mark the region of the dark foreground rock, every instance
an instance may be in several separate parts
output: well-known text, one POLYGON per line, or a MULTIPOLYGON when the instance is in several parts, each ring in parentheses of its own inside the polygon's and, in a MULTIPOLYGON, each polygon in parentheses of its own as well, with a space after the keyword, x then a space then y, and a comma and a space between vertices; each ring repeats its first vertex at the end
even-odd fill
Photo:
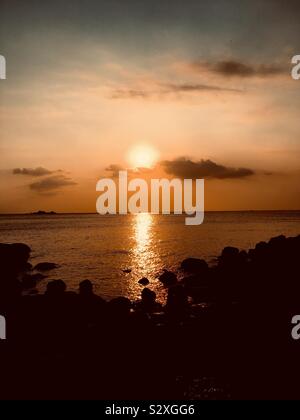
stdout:
POLYGON ((31 251, 30 247, 25 244, 21 243, 8 244, 0 243, 0 267, 1 273, 5 274, 5 273, 14 275, 26 270, 29 268, 27 264, 31 251))
POLYGON ((291 338, 292 316, 300 313, 300 236, 289 238, 281 236, 258 244, 250 251, 241 251, 236 248, 225 248, 214 266, 204 268, 204 264, 194 261, 187 262, 188 270, 197 270, 188 274, 180 281, 174 272, 164 271, 161 281, 167 286, 167 303, 163 306, 157 302, 155 292, 145 287, 138 302, 131 302, 127 297, 119 297, 107 302, 94 293, 92 282, 85 280, 81 282, 77 293, 68 291, 63 279, 49 282, 45 294, 22 297, 22 286, 28 287, 32 277, 23 286, 19 276, 27 265, 30 248, 25 245, 0 245, 0 314, 7 318, 8 334, 2 357, 0 393, 2 399, 140 399, 144 400, 229 398, 236 399, 300 399, 299 382, 300 373, 299 358, 299 343, 291 338))
POLYGON ((181 269, 185 271, 185 272, 192 273, 204 274, 205 275, 208 271, 208 265, 206 261, 202 259, 194 258, 188 258, 184 260, 183 260, 181 264, 181 269))
POLYGON ((40 273, 32 274, 27 274, 27 273, 23 276, 21 284, 23 289, 26 289, 24 290, 35 288, 38 282, 48 277, 40 273))
POLYGON ((137 282, 140 284, 144 286, 148 285, 150 283, 148 279, 144 277, 142 278, 137 282))
POLYGON ((166 270, 164 270, 162 274, 160 274, 158 278, 159 278, 160 282, 164 284, 164 286, 169 286, 173 285, 177 283, 177 278, 176 274, 170 271, 166 270))

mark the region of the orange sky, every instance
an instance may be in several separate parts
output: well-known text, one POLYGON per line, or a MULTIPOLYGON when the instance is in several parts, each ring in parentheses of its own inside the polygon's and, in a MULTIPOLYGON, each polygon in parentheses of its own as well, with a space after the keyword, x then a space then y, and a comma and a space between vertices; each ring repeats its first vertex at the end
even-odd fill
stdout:
POLYGON ((88 13, 70 15, 67 22, 49 12, 30 8, 25 12, 4 2, 1 16, 4 37, 0 44, 0 51, 7 59, 7 80, 0 80, 0 212, 26 212, 40 209, 71 212, 95 211, 96 193, 95 188, 98 178, 110 174, 104 169, 114 164, 127 168, 134 164, 128 160, 128 151, 139 145, 146 145, 157 152, 158 173, 164 173, 163 161, 173 162, 182 157, 193 162, 210 161, 227 169, 248 168, 252 173, 246 176, 217 176, 213 173, 205 174, 206 210, 274 209, 299 209, 300 107, 300 82, 292 80, 290 60, 296 52, 294 42, 299 29, 291 24, 292 14, 283 17, 277 28, 276 7, 268 18, 251 33, 251 26, 255 20, 255 11, 231 11, 249 25, 247 33, 233 14, 223 14, 223 25, 216 26, 217 12, 209 8, 190 12, 199 13, 199 22, 206 17, 202 26, 179 13, 164 18, 165 10, 158 10, 158 19, 143 17, 146 22, 144 29, 139 13, 114 16, 106 11, 112 25, 100 22, 103 17, 99 12, 97 21, 88 13), (270 29, 281 29, 281 38, 268 39, 264 26, 270 29), (40 166, 48 171, 41 174, 34 170, 40 166))

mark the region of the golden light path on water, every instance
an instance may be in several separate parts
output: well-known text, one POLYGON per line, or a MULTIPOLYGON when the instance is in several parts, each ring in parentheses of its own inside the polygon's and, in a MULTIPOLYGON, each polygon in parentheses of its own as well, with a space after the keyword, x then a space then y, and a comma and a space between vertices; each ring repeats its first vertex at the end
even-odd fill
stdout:
POLYGON ((162 264, 157 245, 158 241, 155 232, 155 223, 157 223, 155 216, 149 213, 139 213, 132 216, 132 233, 133 247, 131 251, 131 264, 133 268, 133 272, 130 280, 128 286, 130 293, 139 298, 143 287, 138 284, 138 280, 145 276, 150 282, 148 287, 155 291, 160 299, 164 299, 166 291, 164 289, 157 278, 157 276, 162 267, 162 264))

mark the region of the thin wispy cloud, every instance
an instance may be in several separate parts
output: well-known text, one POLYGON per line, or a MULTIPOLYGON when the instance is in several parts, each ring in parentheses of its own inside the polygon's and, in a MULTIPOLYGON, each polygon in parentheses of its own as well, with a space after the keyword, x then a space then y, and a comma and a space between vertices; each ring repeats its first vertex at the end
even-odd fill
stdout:
POLYGON ((258 77, 265 78, 272 77, 280 75, 287 74, 287 69, 279 65, 275 64, 250 64, 246 62, 239 60, 220 60, 222 61, 210 62, 194 61, 191 65, 191 67, 194 71, 199 72, 208 71, 215 74, 225 77, 236 77, 245 78, 258 77))
POLYGON ((62 189, 66 187, 71 186, 77 185, 77 183, 75 182, 70 178, 64 175, 54 175, 56 176, 51 176, 43 179, 39 181, 29 184, 29 188, 33 191, 34 191, 41 194, 53 193, 51 194, 57 193, 62 189))
POLYGON ((168 93, 177 93, 175 92, 182 93, 195 92, 195 93, 199 92, 199 93, 204 91, 223 92, 242 92, 241 90, 237 89, 233 89, 224 87, 205 84, 193 84, 185 83, 183 84, 169 84, 165 85, 166 91, 168 93))
POLYGON ((15 175, 20 175, 36 177, 40 177, 52 174, 59 172, 61 172, 61 170, 58 170, 52 171, 42 167, 39 167, 35 168, 14 168, 11 172, 15 175))
POLYGON ((112 164, 105 168, 105 171, 110 172, 110 176, 114 178, 118 177, 119 175, 119 171, 127 171, 128 176, 129 175, 136 175, 134 176, 148 174, 153 172, 154 168, 148 168, 140 167, 132 169, 133 168, 126 168, 120 165, 116 164, 112 164))
POLYGON ((167 96, 174 94, 200 94, 204 92, 222 92, 241 93, 241 90, 206 84, 201 84, 183 83, 179 84, 169 83, 164 84, 159 84, 156 88, 152 89, 147 89, 123 88, 119 88, 112 90, 110 98, 113 99, 147 99, 152 98, 156 96, 160 97, 167 96))

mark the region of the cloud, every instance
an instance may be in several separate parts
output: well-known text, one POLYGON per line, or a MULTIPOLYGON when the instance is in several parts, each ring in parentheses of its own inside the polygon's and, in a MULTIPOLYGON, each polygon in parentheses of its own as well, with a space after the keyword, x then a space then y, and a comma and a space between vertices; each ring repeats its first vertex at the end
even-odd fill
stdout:
POLYGON ((120 165, 113 163, 112 164, 107 166, 105 169, 106 171, 116 173, 120 171, 124 171, 124 167, 120 165))
POLYGON ((113 90, 110 97, 112 99, 147 99, 156 96, 166 96, 172 94, 199 93, 206 92, 243 92, 238 89, 224 88, 224 87, 205 84, 188 84, 190 83, 174 84, 170 83, 168 84, 160 84, 155 88, 150 90, 148 89, 143 89, 121 88, 113 90))
POLYGON ((254 173, 253 169, 243 168, 233 168, 224 166, 216 163, 210 160, 193 161, 187 158, 179 158, 172 161, 162 161, 161 164, 164 168, 167 173, 182 178, 195 179, 206 178, 227 179, 231 179, 244 178, 253 175, 254 173))
POLYGON ((53 193, 57 193, 60 189, 68 186, 72 186, 78 184, 71 179, 72 178, 67 177, 64 175, 54 175, 56 176, 51 176, 43 179, 39 181, 29 184, 29 188, 34 191, 41 194, 53 193))
POLYGON ((110 99, 146 99, 154 95, 154 91, 141 90, 133 89, 124 88, 120 89, 117 89, 113 90, 111 94, 110 99))
POLYGON ((235 92, 241 92, 240 90, 236 89, 226 88, 218 86, 202 84, 168 84, 164 86, 167 88, 167 93, 177 92, 181 93, 188 92, 200 92, 204 91, 235 92))
POLYGON ((256 77, 261 77, 266 78, 288 73, 288 69, 286 69, 278 65, 274 64, 263 64, 255 65, 240 61, 236 60, 224 60, 222 61, 218 61, 213 63, 197 61, 193 62, 191 66, 194 70, 199 71, 207 70, 210 72, 226 77, 239 77, 243 78, 256 77))
POLYGON ((111 172, 111 177, 118 177, 121 170, 126 170, 129 176, 135 176, 155 173, 155 172, 160 166, 166 174, 182 178, 194 179, 198 178, 234 179, 247 177, 255 174, 254 170, 247 168, 233 168, 218 164, 210 160, 206 160, 192 161, 190 158, 182 157, 169 161, 167 160, 159 162, 157 166, 153 168, 141 168, 129 169, 117 164, 112 164, 105 168, 106 171, 111 172))
POLYGON ((110 164, 109 166, 105 168, 105 171, 111 172, 111 176, 114 177, 118 177, 119 175, 119 171, 125 170, 127 170, 120 165, 116 164, 110 164))
POLYGON ((44 168, 42 167, 39 167, 35 168, 14 168, 12 171, 13 174, 17 175, 21 175, 30 176, 39 177, 52 174, 58 172, 60 172, 60 170, 56 171, 52 171, 44 168))
POLYGON ((105 171, 111 172, 111 176, 115 178, 119 177, 119 171, 127 171, 127 173, 130 177, 130 175, 136 175, 134 176, 148 174, 152 172, 153 172, 154 169, 152 168, 146 168, 140 167, 132 169, 133 168, 125 168, 120 165, 116 164, 112 164, 105 168, 105 171))

